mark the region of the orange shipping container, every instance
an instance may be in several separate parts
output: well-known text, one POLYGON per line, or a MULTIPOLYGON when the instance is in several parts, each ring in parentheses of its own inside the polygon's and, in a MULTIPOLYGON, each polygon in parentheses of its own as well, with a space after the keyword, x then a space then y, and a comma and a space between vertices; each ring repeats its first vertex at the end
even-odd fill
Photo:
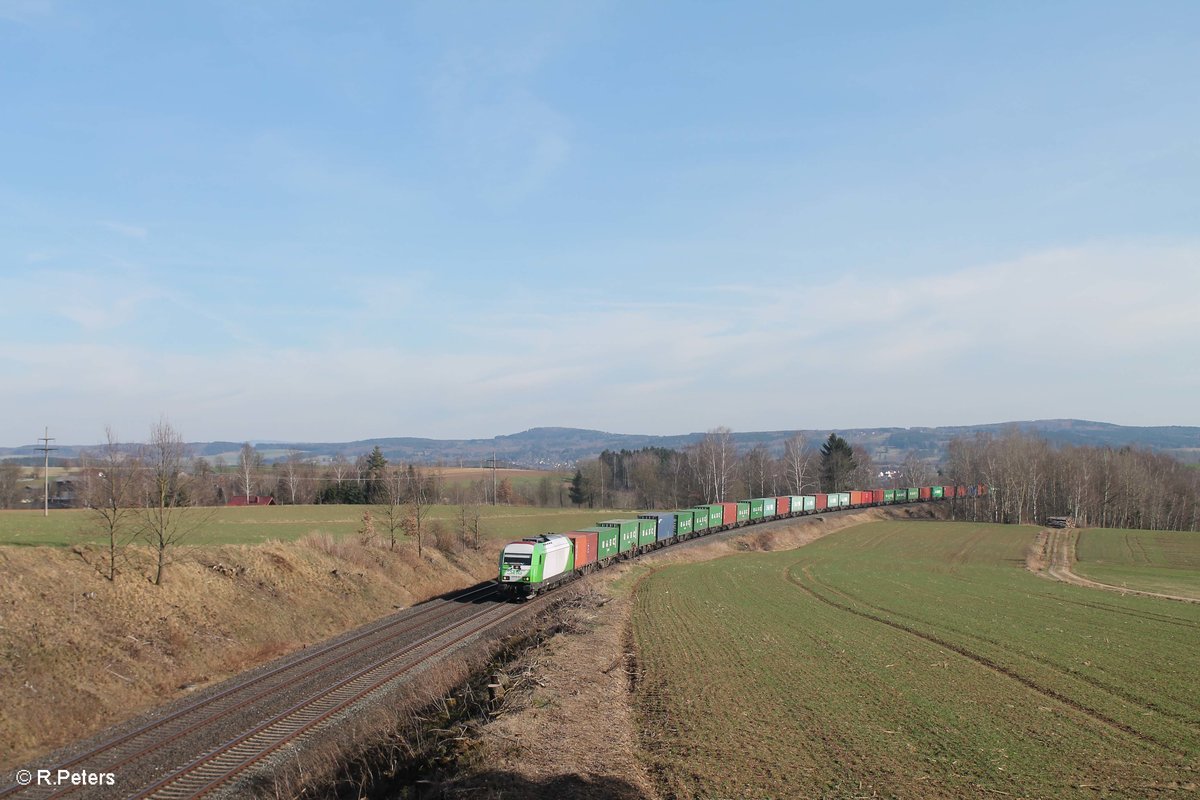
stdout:
POLYGON ((574 568, 578 569, 597 560, 598 532, 579 531, 581 532, 569 532, 564 535, 571 540, 574 548, 574 568))

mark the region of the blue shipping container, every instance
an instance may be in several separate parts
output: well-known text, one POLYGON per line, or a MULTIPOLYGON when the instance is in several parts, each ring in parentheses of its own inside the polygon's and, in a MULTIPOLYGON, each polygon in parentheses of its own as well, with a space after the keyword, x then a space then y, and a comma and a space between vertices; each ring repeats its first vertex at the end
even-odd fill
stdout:
POLYGON ((652 519, 657 521, 656 540, 661 541, 675 536, 676 520, 674 513, 648 513, 639 515, 640 519, 652 519))

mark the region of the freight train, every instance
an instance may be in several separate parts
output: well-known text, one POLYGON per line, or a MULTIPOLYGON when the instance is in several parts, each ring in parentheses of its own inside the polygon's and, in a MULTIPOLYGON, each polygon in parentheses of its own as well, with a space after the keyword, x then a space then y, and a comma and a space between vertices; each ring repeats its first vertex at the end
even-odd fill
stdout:
POLYGON ((742 501, 705 504, 682 510, 643 513, 634 518, 608 520, 580 530, 527 537, 507 544, 500 554, 497 585, 513 599, 527 598, 616 562, 700 536, 764 522, 840 510, 983 496, 990 492, 986 485, 970 486, 934 486, 893 489, 882 489, 757 498, 742 501))

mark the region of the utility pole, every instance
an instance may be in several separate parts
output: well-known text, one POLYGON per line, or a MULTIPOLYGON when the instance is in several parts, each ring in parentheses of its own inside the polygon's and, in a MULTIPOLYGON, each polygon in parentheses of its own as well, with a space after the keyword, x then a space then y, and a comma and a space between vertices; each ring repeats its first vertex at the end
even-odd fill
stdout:
POLYGON ((48 458, 49 452, 59 449, 54 447, 49 446, 54 439, 48 436, 48 425, 45 429, 45 436, 37 440, 43 444, 39 449, 43 451, 44 455, 44 516, 48 517, 49 480, 48 471, 48 458))
POLYGON ((496 492, 497 488, 496 477, 496 451, 493 451, 493 456, 489 459, 485 459, 484 463, 490 462, 492 466, 492 505, 497 505, 497 499, 496 492))

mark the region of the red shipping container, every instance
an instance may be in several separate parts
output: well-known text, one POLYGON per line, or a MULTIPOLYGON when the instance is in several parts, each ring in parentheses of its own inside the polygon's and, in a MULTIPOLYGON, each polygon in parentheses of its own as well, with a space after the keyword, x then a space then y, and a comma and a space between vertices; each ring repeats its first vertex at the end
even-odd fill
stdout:
POLYGON ((882 504, 884 501, 884 497, 885 497, 883 489, 877 489, 872 491, 872 502, 875 504, 882 504))
POLYGON ((964 497, 964 498, 968 496, 968 491, 966 486, 957 486, 957 497, 964 497))
POLYGON ((578 569, 597 560, 598 538, 598 532, 579 531, 581 532, 569 532, 564 535, 571 540, 574 547, 574 568, 578 569))
POLYGON ((723 525, 732 525, 736 523, 737 519, 737 502, 725 502, 718 504, 722 506, 723 512, 723 525))
POLYGON ((931 487, 919 487, 919 500, 930 500, 932 496, 932 491, 931 487))
POLYGON ((823 510, 828 508, 828 494, 815 494, 815 506, 817 510, 823 510))

